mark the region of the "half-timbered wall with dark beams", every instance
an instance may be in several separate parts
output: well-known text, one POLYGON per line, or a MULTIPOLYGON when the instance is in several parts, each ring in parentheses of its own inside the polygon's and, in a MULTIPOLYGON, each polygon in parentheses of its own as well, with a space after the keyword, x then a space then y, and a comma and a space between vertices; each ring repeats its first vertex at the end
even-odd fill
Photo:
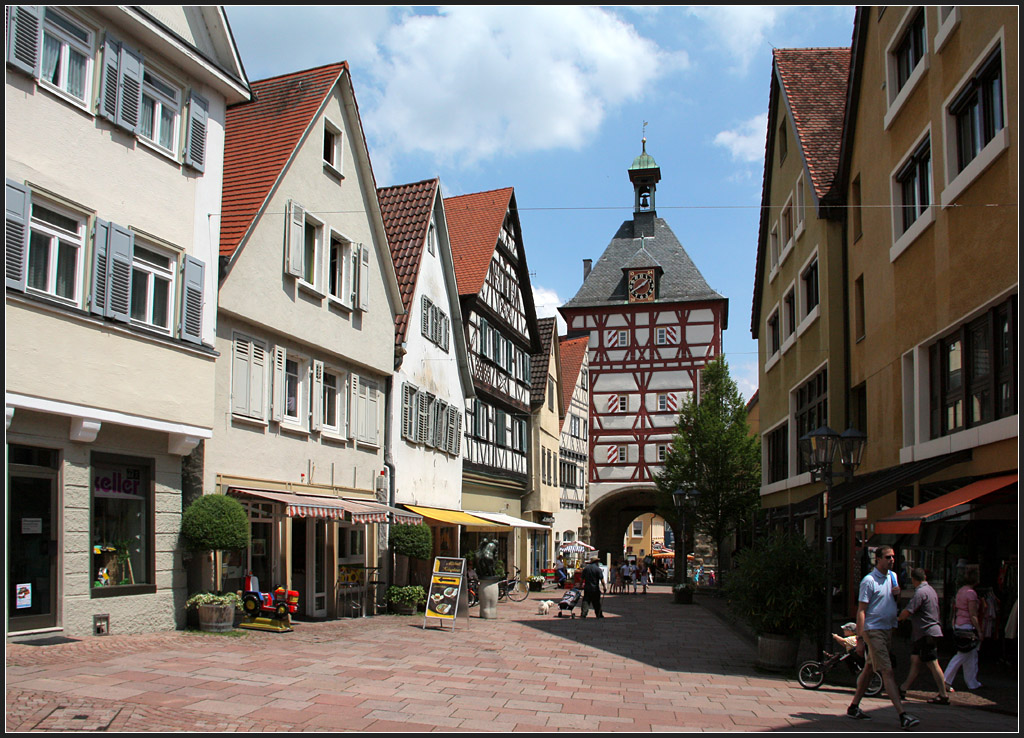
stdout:
POLYGON ((674 434, 679 411, 686 397, 699 390, 699 372, 705 365, 722 351, 723 301, 687 303, 639 305, 585 309, 567 316, 569 333, 588 332, 590 336, 589 370, 590 374, 590 464, 589 479, 591 483, 652 483, 661 468, 674 434))
POLYGON ((526 482, 528 470, 528 421, 530 413, 530 358, 532 342, 520 279, 520 258, 512 215, 507 215, 483 285, 478 295, 468 302, 467 328, 471 371, 478 396, 467 404, 464 462, 469 468, 526 482))

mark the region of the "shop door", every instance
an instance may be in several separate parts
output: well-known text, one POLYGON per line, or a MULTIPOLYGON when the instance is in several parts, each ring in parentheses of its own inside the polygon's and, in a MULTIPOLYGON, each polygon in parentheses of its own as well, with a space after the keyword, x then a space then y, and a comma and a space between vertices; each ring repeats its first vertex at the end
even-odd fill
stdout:
POLYGON ((54 520, 57 498, 57 474, 40 470, 20 471, 12 464, 9 472, 8 495, 8 567, 7 571, 8 591, 8 632, 15 632, 53 627, 57 625, 58 579, 57 573, 58 553, 58 531, 54 520))
POLYGON ((300 608, 307 615, 313 617, 325 617, 327 613, 326 582, 325 564, 326 560, 326 531, 327 521, 322 518, 292 518, 292 587, 300 592, 300 608))

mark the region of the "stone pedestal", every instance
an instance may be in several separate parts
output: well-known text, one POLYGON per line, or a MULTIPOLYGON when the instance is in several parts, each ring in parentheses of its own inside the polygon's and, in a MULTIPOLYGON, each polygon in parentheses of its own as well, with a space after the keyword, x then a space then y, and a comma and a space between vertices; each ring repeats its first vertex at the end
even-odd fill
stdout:
POLYGON ((479 580, 479 598, 480 618, 487 619, 495 619, 497 616, 497 604, 499 592, 499 582, 502 580, 498 578, 484 578, 479 580))

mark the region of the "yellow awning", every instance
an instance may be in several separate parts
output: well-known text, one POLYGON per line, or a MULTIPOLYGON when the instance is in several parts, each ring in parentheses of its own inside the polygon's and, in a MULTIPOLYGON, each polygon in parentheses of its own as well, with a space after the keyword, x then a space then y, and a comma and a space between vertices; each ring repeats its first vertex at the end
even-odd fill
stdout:
POLYGON ((405 508, 424 517, 437 521, 452 524, 463 525, 494 527, 495 523, 460 511, 427 507, 408 505, 404 505, 405 508))

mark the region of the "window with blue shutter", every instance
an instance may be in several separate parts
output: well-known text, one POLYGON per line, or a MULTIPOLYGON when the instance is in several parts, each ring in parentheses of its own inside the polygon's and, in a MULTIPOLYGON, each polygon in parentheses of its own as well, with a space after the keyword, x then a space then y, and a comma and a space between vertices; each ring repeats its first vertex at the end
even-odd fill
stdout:
POLYGON ((193 343, 202 344, 202 319, 205 266, 203 262, 186 254, 182 267, 181 339, 193 343))
POLYGON ((8 6, 9 20, 6 54, 6 61, 17 69, 35 78, 39 77, 42 8, 38 6, 8 6))
POLYGON ((91 288, 88 300, 90 313, 105 317, 107 308, 106 300, 108 272, 107 245, 109 238, 110 223, 96 218, 94 226, 93 249, 91 271, 91 288))
POLYGON ((27 256, 31 198, 29 188, 11 180, 6 180, 5 187, 5 265, 6 287, 24 292, 26 283, 26 262, 27 256))
POLYGON ((184 154, 184 163, 200 172, 204 171, 205 154, 208 124, 209 104, 204 98, 192 92, 190 99, 186 138, 186 142, 184 154))
POLYGON ((128 322, 130 318, 132 264, 134 248, 134 235, 130 230, 116 224, 109 224, 106 255, 107 267, 107 275, 105 301, 106 307, 105 316, 120 322, 128 322))

